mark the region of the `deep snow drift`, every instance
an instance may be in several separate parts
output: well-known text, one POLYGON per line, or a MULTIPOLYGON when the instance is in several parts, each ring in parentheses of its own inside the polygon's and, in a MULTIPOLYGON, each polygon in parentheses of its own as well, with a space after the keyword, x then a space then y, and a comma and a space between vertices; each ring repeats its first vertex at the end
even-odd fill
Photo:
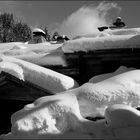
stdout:
POLYGON ((113 139, 132 138, 140 138, 140 132, 139 134, 140 124, 140 112, 134 108, 126 105, 118 104, 110 106, 105 110, 105 118, 101 120, 95 121, 91 121, 83 118, 80 114, 79 105, 75 96, 71 94, 62 94, 53 96, 38 98, 34 103, 26 105, 23 109, 13 114, 11 118, 12 126, 11 133, 6 134, 1 136, 1 138, 6 139, 11 139, 9 138, 18 139, 45 139, 49 138, 50 139, 69 139, 73 138, 76 139, 81 138, 79 139, 84 139, 89 138, 87 139, 102 138, 106 139, 109 138, 113 139))
POLYGON ((36 139, 43 138, 55 139, 62 138, 60 139, 67 138, 93 138, 110 138, 114 139, 131 138, 140 138, 140 132, 139 134, 140 124, 140 112, 137 110, 135 108, 140 106, 140 74, 140 70, 131 70, 96 83, 87 83, 77 88, 63 92, 59 94, 50 96, 42 97, 36 100, 34 103, 26 105, 23 109, 13 114, 11 119, 12 123, 12 128, 10 133, 6 135, 2 135, 1 138, 18 138, 16 139, 25 138, 32 138, 36 139), (91 121, 84 118, 90 117, 94 118, 97 117, 101 117, 105 119, 103 119, 96 121, 91 121))
POLYGON ((136 108, 140 106, 140 83, 139 85, 140 79, 140 70, 132 70, 112 77, 104 80, 100 82, 94 83, 86 83, 79 87, 77 90, 75 89, 74 93, 77 97, 79 102, 80 108, 80 109, 82 116, 100 116, 104 115, 104 111, 108 105, 109 106, 115 104, 126 104, 136 108))
POLYGON ((18 59, 11 57, 6 56, 2 56, 1 58, 2 62, 0 64, 0 70, 3 71, 7 72, 26 82, 27 81, 39 86, 45 89, 50 91, 53 94, 68 90, 73 88, 78 87, 78 83, 73 79, 72 78, 54 71, 46 68, 44 68, 40 66, 18 59))

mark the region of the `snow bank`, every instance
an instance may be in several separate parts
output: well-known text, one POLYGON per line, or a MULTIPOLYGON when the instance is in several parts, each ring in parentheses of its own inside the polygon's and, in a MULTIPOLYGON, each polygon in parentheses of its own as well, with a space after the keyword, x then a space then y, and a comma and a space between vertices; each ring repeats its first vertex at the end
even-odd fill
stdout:
POLYGON ((69 94, 60 94, 46 97, 42 97, 36 100, 34 103, 26 105, 23 109, 13 114, 11 118, 12 125, 11 132, 5 135, 1 135, 2 140, 3 139, 48 139, 72 139, 70 138, 79 139, 95 139, 99 138, 106 139, 121 139, 132 138, 139 139, 140 137, 139 128, 140 130, 140 112, 137 110, 129 106, 120 104, 116 104, 108 107, 105 111, 105 119, 96 121, 92 121, 84 119, 80 114, 79 105, 76 96, 69 94))
POLYGON ((85 119, 80 115, 79 106, 76 96, 71 94, 61 94, 57 95, 50 96, 44 97, 42 97, 36 100, 34 103, 26 105, 24 108, 17 112, 13 114, 11 118, 12 126, 11 133, 10 133, 6 135, 2 135, 1 138, 10 139, 10 138, 17 139, 43 139, 41 138, 48 139, 72 139, 70 138, 79 139, 100 138, 101 134, 108 138, 108 137, 112 137, 112 135, 107 135, 105 128, 106 128, 105 123, 105 121, 99 122, 93 122, 85 119))
POLYGON ((135 138, 139 139, 140 137, 139 128, 140 130, 140 113, 138 110, 134 109, 140 105, 140 86, 139 84, 140 70, 132 70, 112 77, 100 82, 96 83, 86 83, 83 85, 81 87, 66 91, 58 95, 48 96, 37 99, 34 103, 26 105, 23 109, 13 114, 11 119, 12 125, 11 133, 6 135, 2 135, 1 138, 10 139, 10 138, 17 139, 30 139, 28 138, 39 139, 45 138, 54 139, 79 138, 81 139, 92 138, 90 139, 99 138, 109 139, 108 138, 114 139, 131 138, 135 138), (88 116, 95 117, 104 117, 104 119, 96 121, 91 121, 83 119, 88 116))
POLYGON ((114 104, 124 104, 129 105, 133 107, 137 107, 140 106, 140 70, 132 70, 112 77, 97 83, 86 83, 81 86, 77 89, 72 90, 72 92, 71 93, 76 95, 79 103, 81 115, 85 117, 88 116, 94 116, 92 117, 100 116, 104 116, 104 112, 107 107, 114 104))
POLYGON ((105 112, 105 116, 108 124, 109 125, 113 128, 120 128, 118 127, 122 128, 120 127, 140 126, 140 111, 136 110, 136 109, 126 105, 118 104, 120 105, 116 104, 112 106, 107 108, 105 112))
POLYGON ((109 127, 110 127, 114 135, 117 139, 139 139, 140 137, 140 132, 139 134, 140 126, 140 111, 136 110, 136 109, 126 105, 119 104, 115 104, 115 105, 108 107, 105 112, 105 117, 109 127))
MULTIPOLYGON (((97 117, 104 116, 104 112, 107 107, 114 104, 125 104, 129 105, 133 107, 137 107, 140 106, 140 83, 140 70, 134 70, 123 73, 104 80, 100 82, 94 83, 86 83, 79 87, 77 83, 71 78, 53 71, 48 69, 43 68, 39 66, 13 58, 3 56, 2 59, 4 62, 8 62, 13 63, 17 65, 23 69, 23 73, 24 74, 20 73, 21 77, 23 77, 26 82, 26 80, 28 81, 38 85, 41 87, 50 91, 57 94, 63 91, 67 91, 63 93, 66 94, 72 94, 76 95, 77 98, 79 103, 81 115, 84 117, 88 116, 97 117), (71 89, 74 88, 76 89, 71 89)), ((5 63, 5 67, 2 68, 9 71, 10 67, 13 71, 12 67, 7 66, 7 69, 5 63)), ((18 75, 20 71, 16 74, 18 75)))
MULTIPOLYGON (((24 77, 24 81, 28 81, 37 85, 52 92, 53 93, 57 93, 68 90, 73 88, 78 87, 78 83, 72 79, 72 78, 54 71, 31 63, 18 59, 12 57, 2 56, 1 59, 5 62, 2 62, 2 66, 4 65, 4 67, 2 67, 2 70, 5 71, 10 72, 8 71, 13 71, 19 75, 19 73, 24 77), (15 71, 19 69, 20 66, 22 69, 22 71, 15 71), (9 68, 9 63, 6 62, 10 62, 12 66, 10 67, 9 68), (16 65, 19 65, 14 68, 16 63, 16 65)), ((19 78, 20 79, 21 75, 19 78)))
POLYGON ((107 32, 97 34, 96 37, 83 37, 78 39, 67 41, 69 42, 64 43, 64 45, 62 45, 62 48, 65 53, 69 53, 82 51, 86 52, 90 51, 106 49, 124 48, 139 48, 140 44, 139 37, 140 39, 140 28, 136 29, 121 29, 117 31, 105 31, 107 32))
POLYGON ((31 104, 26 105, 23 109, 13 114, 11 118, 12 125, 11 134, 7 135, 8 138, 12 137, 13 138, 18 138, 18 139, 22 138, 27 139, 32 138, 36 139, 43 138, 50 138, 54 139, 63 138, 85 138, 85 134, 80 132, 84 131, 86 130, 84 130, 80 121, 83 121, 88 122, 83 118, 81 116, 79 110, 79 106, 77 100, 75 96, 71 94, 60 94, 62 95, 57 95, 45 97, 40 98, 33 103, 31 104))
POLYGON ((82 119, 81 115, 80 115, 78 103, 75 96, 73 95, 67 94, 63 94, 59 96, 49 96, 40 98, 33 103, 34 104, 29 104, 24 107, 24 109, 14 114, 11 119, 12 120, 12 124, 16 122, 16 125, 18 126, 14 126, 14 131, 20 130, 21 131, 30 131, 38 129, 39 133, 52 133, 57 134, 61 132, 67 131, 71 126, 71 124, 74 124, 76 126, 78 122, 73 123, 74 120, 75 122, 74 115, 78 118, 76 119, 82 119), (39 123, 35 125, 34 123, 38 123, 37 122, 39 123), (43 129, 42 130, 43 127, 42 126, 46 127, 43 129), (18 127, 19 125, 20 127, 20 128, 18 127), (38 120, 41 119, 43 120, 38 120))
POLYGON ((95 76, 88 81, 91 83, 96 83, 104 80, 110 78, 114 76, 128 71, 135 70, 135 68, 128 68, 124 66, 120 66, 115 72, 103 74, 95 76))

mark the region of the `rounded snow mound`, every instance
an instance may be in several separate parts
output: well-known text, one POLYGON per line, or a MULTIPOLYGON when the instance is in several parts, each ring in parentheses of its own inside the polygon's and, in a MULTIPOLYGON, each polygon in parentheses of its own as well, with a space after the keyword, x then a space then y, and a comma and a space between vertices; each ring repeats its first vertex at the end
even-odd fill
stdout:
POLYGON ((107 127, 109 127, 111 129, 113 134, 116 139, 139 139, 140 137, 140 132, 139 134, 140 126, 140 111, 127 105, 121 104, 116 104, 107 108, 105 112, 105 118, 107 122, 107 127))
POLYGON ((105 109, 109 106, 115 104, 124 104, 129 105, 133 107, 139 107, 140 105, 140 70, 132 70, 114 76, 112 77, 96 83, 86 83, 81 86, 78 88, 73 90, 72 93, 76 95, 79 103, 81 115, 85 117, 90 116, 96 117, 100 117, 104 116, 105 109))
POLYGON ((113 128, 125 127, 132 126, 140 126, 140 111, 130 106, 122 104, 117 104, 113 105, 109 107, 105 110, 105 115, 108 125, 109 125, 113 128))
POLYGON ((8 73, 20 79, 20 80, 24 80, 23 73, 23 69, 19 66, 16 64, 10 62, 6 62, 2 61, 1 63, 0 61, 0 72, 2 72, 3 71, 8 73))
POLYGON ((17 73, 21 72, 16 70, 14 67, 15 65, 19 65, 15 67, 21 67, 22 71, 24 72, 20 73, 20 76, 21 74, 25 82, 27 81, 39 86, 49 91, 54 94, 57 93, 59 93, 65 91, 69 89, 75 88, 79 86, 77 82, 73 79, 72 78, 62 74, 49 69, 45 68, 42 67, 26 61, 11 57, 6 56, 2 56, 1 59, 4 61, 1 63, 5 63, 4 66, 3 68, 2 66, 3 71, 10 72, 9 71, 15 71, 16 74, 17 73), (11 65, 13 64, 13 66, 9 67, 7 63, 8 62, 9 62, 13 63, 9 65, 11 65), (6 70, 8 69, 8 71, 6 70))
POLYGON ((80 121, 84 121, 85 119, 81 117, 79 110, 79 106, 77 100, 75 96, 71 94, 63 94, 59 95, 55 95, 53 96, 42 97, 36 100, 34 103, 26 105, 23 109, 13 114, 11 118, 12 125, 12 129, 11 130, 13 136, 14 134, 16 138, 58 138, 64 136, 68 138, 69 136, 74 138, 77 137, 81 137, 81 135, 75 135, 82 130, 82 127, 80 121))
POLYGON ((34 103, 26 105, 23 109, 13 114, 11 118, 12 125, 11 132, 6 135, 2 135, 1 138, 7 139, 11 138, 15 139, 40 139, 44 138, 55 139, 68 139, 73 138, 88 139, 101 138, 105 139, 109 138, 114 139, 131 138, 135 138, 139 139, 140 137, 139 128, 140 130, 140 112, 134 108, 127 105, 119 104, 115 104, 106 108, 105 113, 105 117, 103 120, 94 122, 95 121, 90 121, 83 118, 80 113, 79 106, 76 96, 69 94, 60 94, 46 97, 42 97, 36 100, 34 103))

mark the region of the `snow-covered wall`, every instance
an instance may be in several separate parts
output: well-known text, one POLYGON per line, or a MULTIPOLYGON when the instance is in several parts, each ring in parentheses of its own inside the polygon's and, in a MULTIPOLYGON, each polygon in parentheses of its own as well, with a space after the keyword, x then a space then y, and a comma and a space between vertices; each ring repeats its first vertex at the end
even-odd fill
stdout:
POLYGON ((46 89, 55 94, 56 93, 57 93, 68 90, 73 88, 78 87, 78 83, 73 79, 72 78, 54 71, 49 69, 45 68, 42 67, 29 62, 24 61, 16 58, 5 56, 3 56, 1 57, 2 61, 0 67, 0 69, 9 73, 12 74, 14 73, 14 77, 16 74, 16 78, 19 74, 19 79, 21 79, 25 81, 25 82, 28 81, 37 85, 45 89, 46 89))

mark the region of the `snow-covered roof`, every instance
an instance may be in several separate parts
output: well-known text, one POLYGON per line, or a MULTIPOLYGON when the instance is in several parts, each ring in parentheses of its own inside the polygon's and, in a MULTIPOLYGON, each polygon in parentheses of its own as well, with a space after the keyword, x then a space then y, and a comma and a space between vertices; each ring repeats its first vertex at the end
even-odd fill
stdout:
POLYGON ((107 35, 135 35, 140 34, 140 28, 122 28, 118 29, 114 29, 114 30, 109 29, 105 30, 102 32, 98 32, 90 34, 81 35, 74 37, 74 39, 85 38, 92 38, 99 37, 107 35))
POLYGON ((39 28, 35 28, 35 30, 34 28, 32 32, 35 33, 43 33, 45 35, 46 34, 43 30, 39 28))
POLYGON ((20 43, 16 43, 12 42, 14 43, 0 43, 0 55, 12 56, 13 57, 17 58, 34 63, 39 65, 48 66, 46 65, 52 66, 57 65, 66 66, 67 64, 65 59, 64 58, 64 54, 61 48, 61 45, 63 44, 51 44, 47 42, 43 43, 33 44, 20 43))
POLYGON ((140 34, 140 28, 139 27, 137 28, 123 28, 111 30, 110 29, 106 30, 105 29, 105 33, 107 33, 111 35, 136 35, 140 34))
POLYGON ((134 28, 130 29, 126 29, 110 30, 103 32, 94 34, 89 37, 85 35, 80 38, 73 40, 71 40, 63 44, 62 48, 65 53, 70 53, 82 51, 85 52, 99 50, 113 49, 126 48, 139 48, 140 46, 140 28, 134 28))
POLYGON ((53 94, 63 92, 61 91, 66 91, 66 90, 78 87, 78 83, 73 79, 72 78, 54 71, 46 68, 44 68, 35 64, 18 59, 11 57, 1 56, 2 62, 0 62, 0 70, 3 71, 7 72, 20 79, 26 82, 27 81, 28 81, 45 89, 49 91, 53 94))

